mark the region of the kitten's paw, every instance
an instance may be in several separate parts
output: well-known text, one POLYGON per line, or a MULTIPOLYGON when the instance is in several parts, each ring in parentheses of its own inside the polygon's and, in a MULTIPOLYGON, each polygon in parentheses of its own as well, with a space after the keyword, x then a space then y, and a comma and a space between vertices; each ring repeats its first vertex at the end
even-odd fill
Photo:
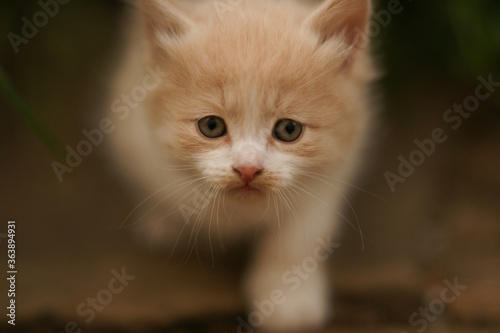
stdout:
POLYGON ((293 331, 297 332, 306 329, 320 329, 325 323, 328 316, 328 306, 325 300, 325 295, 318 295, 313 293, 315 292, 305 288, 302 290, 298 290, 289 294, 289 295, 284 303, 276 306, 274 314, 264 320, 263 329, 273 331, 288 332, 293 331))
POLYGON ((256 329, 261 329, 266 332, 302 332, 305 330, 312 330, 321 328, 327 321, 330 314, 329 291, 326 285, 324 278, 321 274, 315 274, 309 276, 308 280, 295 280, 296 283, 292 285, 281 284, 280 287, 268 292, 262 290, 254 295, 258 296, 252 300, 252 308, 248 318, 248 323, 256 329), (260 322, 257 319, 263 318, 260 322))

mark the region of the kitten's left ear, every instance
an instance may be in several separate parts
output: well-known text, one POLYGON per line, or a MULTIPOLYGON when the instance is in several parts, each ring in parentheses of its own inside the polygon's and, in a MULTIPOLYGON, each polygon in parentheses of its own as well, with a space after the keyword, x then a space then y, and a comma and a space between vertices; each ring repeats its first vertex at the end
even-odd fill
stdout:
POLYGON ((180 4, 175 1, 169 0, 137 0, 138 6, 143 18, 145 26, 148 41, 153 44, 153 48, 161 48, 166 45, 163 45, 166 41, 178 38, 190 31, 192 26, 191 22, 181 13, 180 4))
POLYGON ((347 57, 350 57, 357 50, 362 48, 367 44, 368 40, 365 30, 370 18, 371 8, 370 0, 326 0, 305 22, 306 26, 319 35, 319 43, 323 44, 329 40, 336 37, 342 37, 347 47, 347 57))

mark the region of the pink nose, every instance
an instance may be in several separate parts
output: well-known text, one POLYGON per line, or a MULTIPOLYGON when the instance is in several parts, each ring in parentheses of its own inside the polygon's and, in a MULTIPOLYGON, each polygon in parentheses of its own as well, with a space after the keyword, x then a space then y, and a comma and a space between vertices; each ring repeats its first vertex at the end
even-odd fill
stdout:
POLYGON ((233 170, 238 174, 241 179, 242 180, 247 183, 253 181, 255 177, 261 174, 263 170, 259 168, 255 167, 236 167, 238 168, 233 167, 233 170))

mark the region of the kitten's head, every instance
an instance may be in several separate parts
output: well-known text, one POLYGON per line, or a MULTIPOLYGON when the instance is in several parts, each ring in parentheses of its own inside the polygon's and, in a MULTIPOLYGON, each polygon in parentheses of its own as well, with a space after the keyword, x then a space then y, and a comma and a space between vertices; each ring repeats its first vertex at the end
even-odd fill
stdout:
POLYGON ((290 186, 306 172, 323 172, 341 167, 348 158, 364 126, 364 85, 368 79, 366 59, 366 38, 362 33, 369 18, 370 8, 369 0, 329 0, 314 11, 290 2, 260 1, 244 1, 223 3, 207 1, 205 5, 190 5, 164 0, 140 0, 151 66, 160 66, 168 76, 157 89, 148 95, 147 109, 155 135, 167 154, 183 165, 191 165, 210 182, 240 198, 257 198, 262 194, 290 186))

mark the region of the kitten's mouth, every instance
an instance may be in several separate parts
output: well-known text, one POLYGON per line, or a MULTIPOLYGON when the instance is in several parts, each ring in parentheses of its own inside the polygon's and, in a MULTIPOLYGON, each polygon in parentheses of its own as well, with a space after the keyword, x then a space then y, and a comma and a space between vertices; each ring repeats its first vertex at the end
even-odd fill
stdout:
POLYGON ((237 187, 232 190, 232 191, 245 192, 261 191, 247 183, 244 183, 246 184, 237 187))
POLYGON ((253 186, 248 183, 245 183, 245 184, 238 186, 232 189, 231 192, 236 194, 237 195, 249 196, 256 195, 261 193, 263 192, 259 189, 253 186))
POLYGON ((240 191, 249 192, 255 191, 259 191, 259 190, 251 186, 250 184, 246 183, 246 184, 238 188, 240 191))

